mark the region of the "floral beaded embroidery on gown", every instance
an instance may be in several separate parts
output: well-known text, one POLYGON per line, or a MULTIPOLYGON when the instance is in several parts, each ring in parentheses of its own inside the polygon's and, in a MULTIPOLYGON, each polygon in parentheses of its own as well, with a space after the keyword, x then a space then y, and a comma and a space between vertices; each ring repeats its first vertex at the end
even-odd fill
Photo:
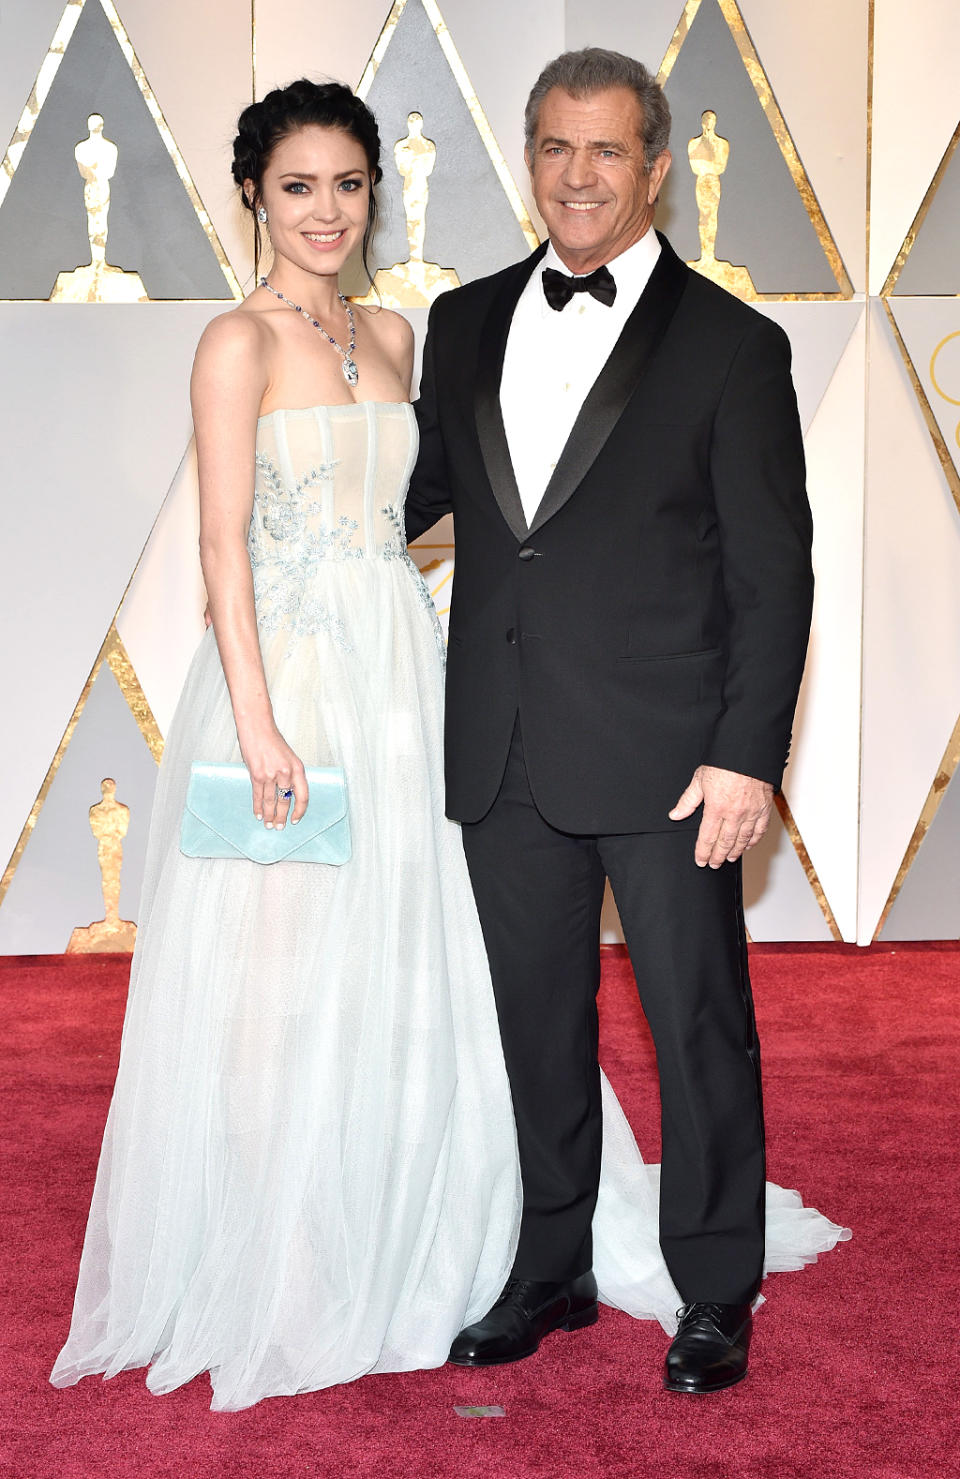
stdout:
MULTIPOLYGON (((458 1329, 486 1313, 509 1274, 519 1226, 520 1189, 512 1111, 485 954, 457 826, 444 818, 442 760, 443 639, 428 590, 406 551, 402 505, 416 450, 415 415, 408 404, 364 403, 273 412, 258 422, 254 503, 248 541, 264 667, 278 726, 305 764, 345 767, 354 853, 343 867, 184 858, 177 841, 192 760, 240 760, 230 702, 212 630, 200 641, 168 736, 156 794, 120 1062, 85 1239, 71 1330, 50 1379, 57 1385, 146 1365, 149 1390, 166 1393, 208 1370, 216 1410, 240 1409, 268 1396, 310 1391, 374 1372, 440 1366, 458 1329)), ((659 1253, 655 1167, 645 1167, 613 1092, 604 1078, 604 1161, 595 1225, 595 1264, 603 1300, 670 1328, 680 1299, 659 1253)), ((797 1268, 845 1235, 792 1193, 768 1187, 768 1268, 797 1268)))

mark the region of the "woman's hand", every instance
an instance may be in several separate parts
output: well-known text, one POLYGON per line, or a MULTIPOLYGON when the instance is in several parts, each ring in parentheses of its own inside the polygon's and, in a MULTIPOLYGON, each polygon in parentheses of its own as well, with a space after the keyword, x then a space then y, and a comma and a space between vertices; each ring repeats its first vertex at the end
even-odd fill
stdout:
POLYGON ((288 819, 296 825, 307 809, 309 791, 303 764, 274 726, 262 732, 247 733, 240 737, 241 753, 251 778, 254 814, 269 829, 281 830, 288 819), (277 794, 290 788, 293 792, 292 808, 290 799, 277 794))

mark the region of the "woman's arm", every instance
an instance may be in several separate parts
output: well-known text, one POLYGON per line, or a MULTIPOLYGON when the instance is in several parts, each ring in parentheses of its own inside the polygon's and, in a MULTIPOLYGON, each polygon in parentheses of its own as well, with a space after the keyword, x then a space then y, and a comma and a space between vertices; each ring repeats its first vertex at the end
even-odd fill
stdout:
POLYGON ((414 363, 414 335, 412 327, 403 315, 396 311, 380 307, 376 309, 364 309, 370 334, 375 341, 379 354, 385 358, 400 383, 403 394, 409 399, 411 394, 414 363))
POLYGON ((405 506, 406 533, 408 544, 418 538, 447 513, 452 512, 452 503, 444 442, 439 420, 437 375, 435 366, 437 309, 443 302, 443 295, 431 307, 424 350, 419 396, 414 405, 419 431, 419 452, 408 491, 405 506))
POLYGON ((251 776, 254 813, 269 827, 283 827, 289 804, 276 798, 276 788, 293 788, 296 797, 290 820, 297 822, 306 810, 308 791, 303 765, 277 730, 263 669, 255 612, 252 571, 246 545, 253 500, 257 416, 267 384, 268 347, 264 341, 264 330, 251 315, 234 311, 210 323, 199 344, 193 369, 191 395, 198 456, 200 495, 200 554, 214 630, 232 704, 241 753, 251 776))

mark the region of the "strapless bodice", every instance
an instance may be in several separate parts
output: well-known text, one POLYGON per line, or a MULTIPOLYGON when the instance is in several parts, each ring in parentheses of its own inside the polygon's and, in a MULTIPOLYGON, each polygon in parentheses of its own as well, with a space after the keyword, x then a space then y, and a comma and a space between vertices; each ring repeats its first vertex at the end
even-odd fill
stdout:
POLYGON ((406 552, 404 500, 418 445, 415 416, 409 403, 374 402, 277 410, 260 418, 257 431, 254 499, 248 539, 260 631, 284 629, 304 634, 328 627, 326 591, 337 568, 402 560, 421 580, 406 552))
POLYGON ((364 402, 355 404, 275 411, 258 420, 254 506, 248 539, 252 561, 275 558, 312 560, 375 557, 404 550, 403 503, 417 448, 416 422, 409 403, 364 402))

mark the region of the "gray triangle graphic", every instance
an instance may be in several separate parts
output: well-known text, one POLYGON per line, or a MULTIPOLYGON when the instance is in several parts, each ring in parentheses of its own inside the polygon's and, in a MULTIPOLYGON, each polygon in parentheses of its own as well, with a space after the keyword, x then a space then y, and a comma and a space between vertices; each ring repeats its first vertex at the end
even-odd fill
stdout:
POLYGON ((408 114, 419 111, 423 117, 423 134, 436 145, 436 160, 430 176, 424 247, 425 259, 456 271, 461 283, 490 274, 529 254, 529 246, 425 10, 419 0, 408 0, 365 98, 378 120, 382 144, 383 180, 378 191, 382 219, 371 251, 371 268, 380 268, 406 261, 410 254, 402 195, 402 178, 394 164, 394 145, 409 133, 408 114))
POLYGON ((157 766, 107 662, 103 662, 0 909, 0 954, 39 954, 64 952, 73 929, 104 917, 96 844, 89 825, 88 810, 101 799, 100 782, 109 775, 117 782, 117 800, 130 807, 129 829, 123 843, 120 907, 121 918, 136 920, 157 771, 157 766))
POLYGON ((83 184, 73 150, 88 135, 87 116, 102 114, 105 136, 118 147, 117 166, 111 180, 106 253, 109 264, 139 275, 150 299, 233 299, 231 289, 99 1, 87 0, 0 208, 0 299, 48 300, 59 273, 91 262, 83 184))
POLYGON ((839 293, 839 286, 716 0, 703 0, 667 79, 664 89, 673 113, 672 142, 673 164, 662 191, 658 222, 685 261, 699 259, 700 245, 694 176, 687 160, 687 142, 702 134, 702 113, 709 109, 717 114, 716 132, 731 144, 728 163, 723 172, 716 245, 717 258, 748 268, 758 293, 839 293))
POLYGON ((960 939, 960 780, 955 772, 878 938, 884 941, 926 939, 960 939))
POLYGON ((960 255, 957 244, 960 220, 960 127, 948 147, 949 160, 892 291, 896 296, 940 295, 952 296, 960 293, 960 255))

